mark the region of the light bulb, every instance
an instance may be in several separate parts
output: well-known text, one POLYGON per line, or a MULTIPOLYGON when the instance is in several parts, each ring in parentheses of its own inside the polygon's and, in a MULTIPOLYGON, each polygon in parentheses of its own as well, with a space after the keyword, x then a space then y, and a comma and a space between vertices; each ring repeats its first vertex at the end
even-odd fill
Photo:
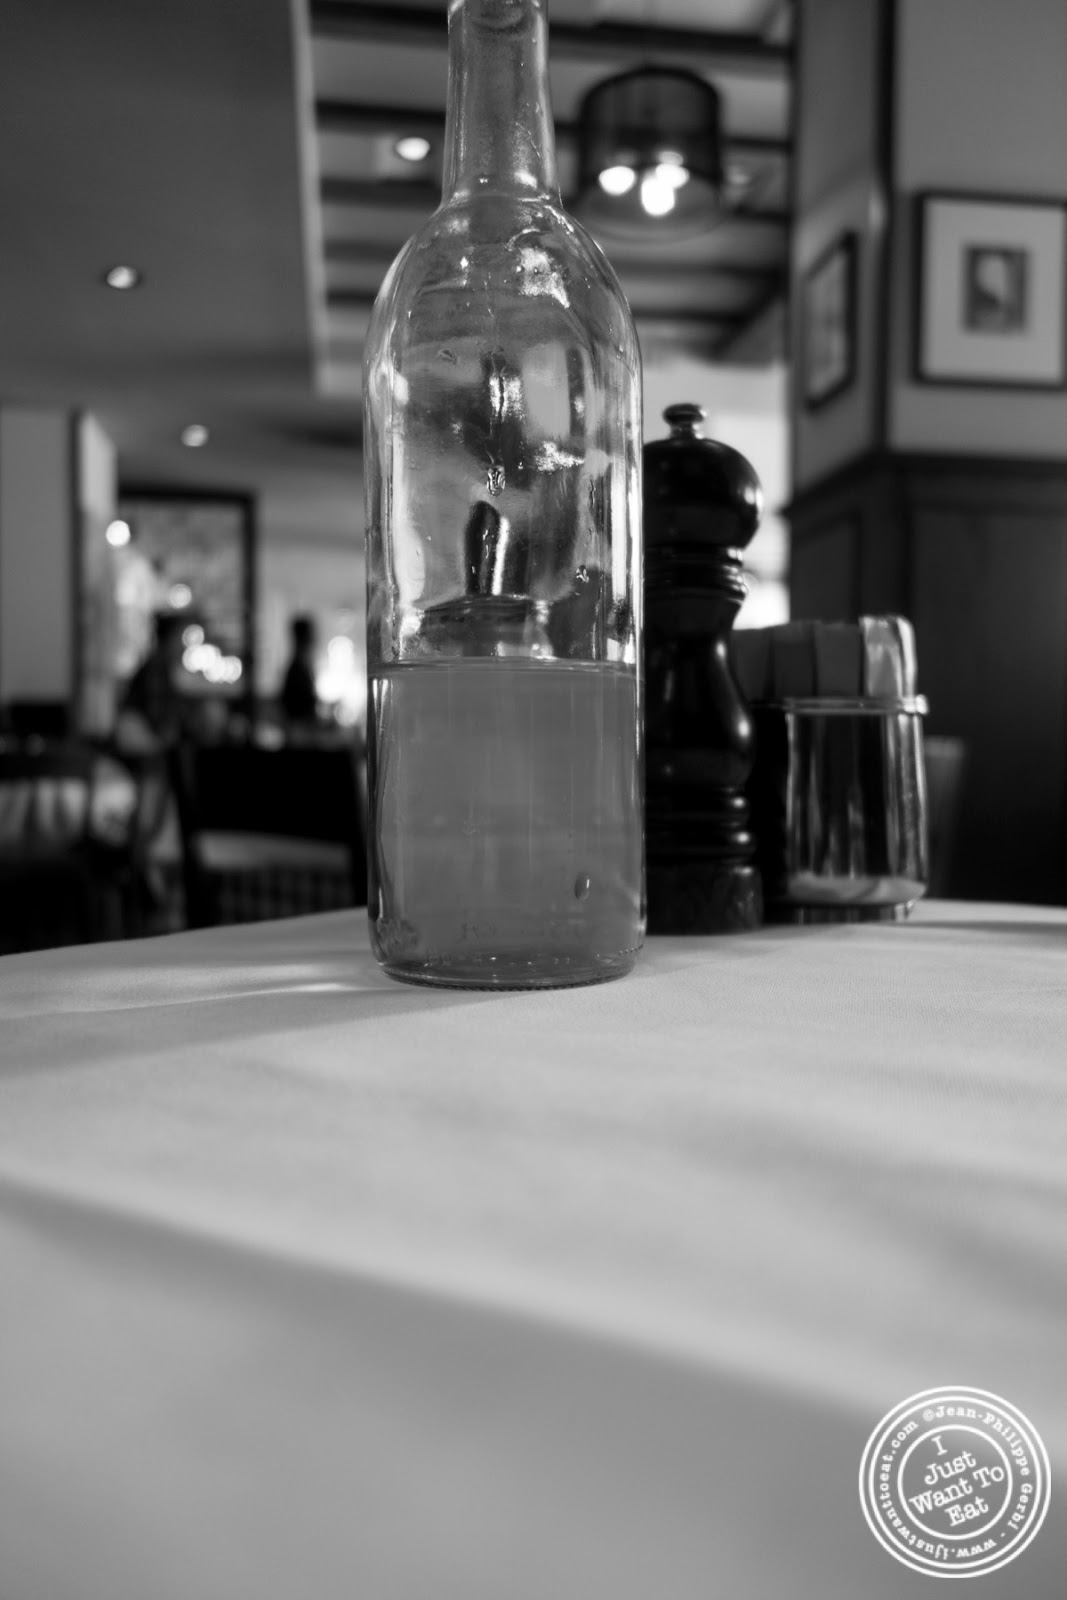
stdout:
POLYGON ((675 204, 675 194, 673 188, 654 173, 642 179, 640 190, 641 203, 648 216, 664 216, 673 209, 675 204))
POLYGON ((104 279, 108 287, 121 291, 130 290, 140 285, 142 279, 142 275, 139 269, 129 264, 116 264, 105 272, 104 279))
POLYGON ((129 544, 131 539, 131 531, 128 523, 120 518, 109 523, 105 535, 108 544, 115 548, 121 548, 129 544))
POLYGON ((672 189, 677 190, 684 186, 689 180, 690 175, 688 169, 679 162, 660 163, 654 170, 654 175, 657 181, 666 185, 672 189))
POLYGON ((636 175, 631 167, 623 165, 617 165, 602 170, 599 175, 598 181, 602 189, 607 193, 613 196, 620 196, 628 192, 633 186, 636 180, 636 175))
POLYGON ((201 448, 208 442, 209 432, 206 426, 199 424, 190 424, 182 430, 180 437, 183 445, 189 448, 201 448))
POLYGON ((416 163, 423 161, 429 155, 431 148, 430 141, 421 136, 412 135, 402 137, 395 142, 394 149, 397 155, 407 162, 416 163))

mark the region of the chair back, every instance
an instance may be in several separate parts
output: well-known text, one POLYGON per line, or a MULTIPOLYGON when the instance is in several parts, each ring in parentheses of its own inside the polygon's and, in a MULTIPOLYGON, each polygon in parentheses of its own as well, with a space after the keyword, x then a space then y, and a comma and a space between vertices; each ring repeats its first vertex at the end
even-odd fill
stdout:
POLYGON ((0 954, 88 942, 100 937, 105 922, 87 848, 91 831, 94 776, 94 752, 75 746, 0 748, 0 954))
POLYGON ((257 833, 353 846, 362 842, 358 800, 356 756, 352 750, 294 746, 272 749, 249 745, 184 746, 177 752, 189 823, 195 830, 257 833))
POLYGON ((188 916, 193 926, 215 921, 202 844, 206 835, 256 835, 345 848, 353 905, 367 902, 366 847, 362 822, 357 755, 351 748, 292 747, 223 746, 181 746, 172 753, 172 777, 182 842, 188 916))
POLYGON ((60 849, 84 842, 91 832, 95 755, 91 748, 74 745, 27 745, 0 749, 0 847, 7 849, 60 849))
POLYGON ((6 708, 6 716, 12 731, 19 740, 39 739, 61 742, 71 738, 73 729, 70 706, 66 701, 42 700, 18 700, 9 702, 6 708))

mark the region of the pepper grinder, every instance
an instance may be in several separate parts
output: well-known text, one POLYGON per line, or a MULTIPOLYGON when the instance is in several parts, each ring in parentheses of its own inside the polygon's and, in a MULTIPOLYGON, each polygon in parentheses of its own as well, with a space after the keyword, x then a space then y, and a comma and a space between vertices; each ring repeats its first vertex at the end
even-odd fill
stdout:
POLYGON ((756 532, 762 512, 762 490, 754 469, 738 451, 702 436, 703 407, 685 403, 669 406, 663 415, 672 428, 669 438, 647 444, 644 449, 646 818, 647 928, 654 934, 734 932, 761 926, 762 890, 744 790, 754 757, 753 725, 730 668, 726 642, 747 591, 740 554, 756 532))

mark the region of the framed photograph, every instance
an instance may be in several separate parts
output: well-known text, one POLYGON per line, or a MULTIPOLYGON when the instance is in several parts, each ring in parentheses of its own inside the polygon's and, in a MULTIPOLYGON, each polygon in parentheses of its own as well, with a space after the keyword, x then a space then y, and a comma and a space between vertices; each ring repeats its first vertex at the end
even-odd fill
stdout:
POLYGON ((801 306, 801 361, 803 402, 808 409, 815 409, 839 394, 853 382, 856 368, 857 235, 846 231, 808 268, 802 279, 801 306))
POLYGON ((929 192, 917 197, 917 278, 914 365, 915 378, 925 383, 1020 388, 1060 388, 1067 384, 1067 206, 1063 201, 929 192))
POLYGON ((187 618, 188 640, 182 663, 192 691, 251 706, 255 680, 256 541, 254 500, 247 494, 219 490, 122 486, 118 498, 118 515, 129 528, 129 542, 117 552, 121 674, 128 674, 145 655, 155 615, 171 613, 187 618))

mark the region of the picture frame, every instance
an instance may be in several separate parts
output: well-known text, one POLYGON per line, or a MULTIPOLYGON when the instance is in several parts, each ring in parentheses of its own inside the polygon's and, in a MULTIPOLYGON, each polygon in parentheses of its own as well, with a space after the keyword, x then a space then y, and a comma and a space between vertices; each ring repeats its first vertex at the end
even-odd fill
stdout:
POLYGON ((949 386, 1049 390, 1067 388, 1067 200, 930 190, 916 197, 913 375, 917 382, 949 386))
POLYGON ((838 396, 854 382, 856 376, 858 236, 852 230, 841 233, 804 272, 801 285, 801 393, 805 409, 815 410, 838 396))
POLYGON ((188 608, 189 621, 219 653, 237 658, 242 668, 237 682, 204 678, 201 689, 252 712, 255 696, 257 573, 256 503, 251 495, 238 491, 132 484, 120 485, 116 514, 130 526, 132 537, 129 547, 153 572, 153 612, 188 608))

